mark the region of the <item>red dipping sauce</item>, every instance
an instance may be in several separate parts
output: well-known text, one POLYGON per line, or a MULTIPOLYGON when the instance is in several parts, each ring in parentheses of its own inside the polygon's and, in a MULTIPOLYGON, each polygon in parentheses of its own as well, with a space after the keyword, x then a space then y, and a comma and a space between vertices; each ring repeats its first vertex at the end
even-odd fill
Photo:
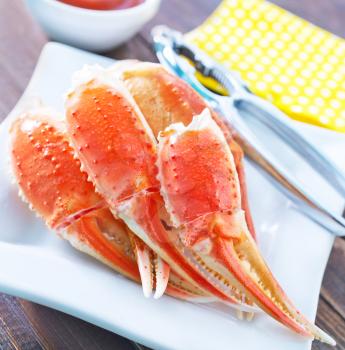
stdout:
POLYGON ((61 2, 74 6, 88 9, 99 10, 116 10, 125 9, 137 6, 144 2, 146 0, 58 0, 61 2))

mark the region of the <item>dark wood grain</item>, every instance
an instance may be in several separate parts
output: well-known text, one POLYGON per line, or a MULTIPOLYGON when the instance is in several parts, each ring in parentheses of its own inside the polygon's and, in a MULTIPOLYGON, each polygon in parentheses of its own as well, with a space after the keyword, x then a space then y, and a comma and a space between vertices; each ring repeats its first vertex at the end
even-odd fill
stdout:
MULTIPOLYGON (((11 296, 0 294, 0 350, 63 349, 69 350, 82 349, 102 350, 111 349, 137 349, 133 343, 119 336, 60 312, 11 296)), ((4 119, 22 93, 30 77, 40 51, 47 39, 38 27, 30 18, 20 0, 0 0, 0 121, 4 119)), ((160 12, 153 21, 142 30, 140 34, 121 47, 108 53, 109 57, 124 58, 136 58, 144 60, 156 60, 151 49, 149 32, 153 25, 164 23, 182 31, 190 30, 200 23, 219 4, 218 0, 185 1, 181 0, 163 0, 160 12)), ((345 239, 336 239, 323 281, 316 323, 330 333, 338 342, 337 349, 345 349, 345 239)), ((345 0, 274 0, 274 2, 300 16, 345 38, 345 0)), ((314 341, 313 350, 329 349, 326 345, 314 341)))
MULTIPOLYGON (((336 239, 332 250, 323 281, 316 320, 316 324, 333 336, 337 341, 337 349, 345 349, 345 272, 343 267, 345 262, 345 239, 336 239)), ((327 346, 314 342, 313 349, 324 349, 328 348, 327 346)))
POLYGON ((30 78, 40 52, 46 40, 45 36, 38 26, 32 20, 19 0, 12 1, 0 0, 0 87, 1 91, 0 106, 0 120, 4 119, 8 113, 13 107, 27 84, 30 78))

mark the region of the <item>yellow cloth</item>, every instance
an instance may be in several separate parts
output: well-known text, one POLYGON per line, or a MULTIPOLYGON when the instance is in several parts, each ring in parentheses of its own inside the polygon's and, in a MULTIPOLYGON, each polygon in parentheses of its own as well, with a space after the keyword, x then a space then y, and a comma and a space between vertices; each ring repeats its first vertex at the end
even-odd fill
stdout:
POLYGON ((248 84, 252 91, 260 96, 269 100, 294 119, 345 132, 345 41, 338 37, 309 23, 271 3, 261 0, 224 0, 211 16, 199 27, 187 35, 188 39, 230 69, 240 72, 242 77, 248 84))

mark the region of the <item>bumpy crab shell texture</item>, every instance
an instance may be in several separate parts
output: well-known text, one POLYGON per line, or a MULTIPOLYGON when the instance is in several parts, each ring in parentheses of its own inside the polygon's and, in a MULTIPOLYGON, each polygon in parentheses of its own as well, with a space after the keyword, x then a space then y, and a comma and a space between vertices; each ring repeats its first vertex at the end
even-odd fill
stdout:
MULTIPOLYGON (((92 256, 131 279, 140 282, 140 277, 130 238, 133 234, 121 220, 115 219, 100 195, 96 193, 93 184, 89 182, 87 174, 80 170, 81 165, 79 160, 75 158, 73 150, 70 146, 65 131, 64 124, 57 113, 48 108, 39 107, 22 114, 13 124, 11 130, 11 155, 13 172, 19 186, 21 197, 29 204, 31 209, 46 222, 49 227, 58 230, 60 236, 70 242, 75 248, 92 256)), ((178 298, 201 302, 208 300, 199 290, 185 281, 175 274, 171 274, 167 293, 178 298)), ((158 259, 153 257, 152 261, 146 261, 147 270, 151 269, 151 263, 155 264, 157 273, 165 272, 158 259)), ((137 254, 144 254, 145 248, 141 246, 137 254)), ((158 289, 158 293, 164 293, 165 285, 162 291, 158 289)))
POLYGON ((206 109, 201 115, 193 117, 197 109, 205 106, 197 95, 178 79, 170 75, 160 67, 143 64, 139 67, 135 64, 132 70, 124 65, 118 69, 105 70, 99 67, 85 68, 75 76, 74 85, 67 99, 67 124, 72 143, 82 163, 97 189, 104 197, 114 214, 122 218, 134 233, 147 244, 184 278, 209 294, 234 304, 250 307, 254 303, 277 320, 298 333, 333 344, 333 339, 304 318, 294 307, 272 275, 260 254, 252 236, 254 232, 245 197, 243 170, 240 162, 242 156, 228 131, 218 117, 206 109), (169 121, 186 123, 173 124, 160 135, 158 147, 156 137, 169 121), (136 73, 140 77, 149 75, 144 81, 136 82, 136 73), (166 115, 162 126, 160 115, 166 115), (156 88, 148 83, 155 80, 156 88), (199 107, 190 108, 197 102, 199 107))

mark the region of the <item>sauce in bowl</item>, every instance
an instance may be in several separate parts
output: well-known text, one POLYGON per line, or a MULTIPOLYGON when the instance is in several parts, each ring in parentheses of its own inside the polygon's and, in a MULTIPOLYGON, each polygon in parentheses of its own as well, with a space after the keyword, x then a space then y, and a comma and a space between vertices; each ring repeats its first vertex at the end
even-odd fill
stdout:
POLYGON ((61 2, 74 6, 88 9, 97 10, 116 10, 125 9, 137 6, 144 2, 146 0, 58 0, 61 2))

